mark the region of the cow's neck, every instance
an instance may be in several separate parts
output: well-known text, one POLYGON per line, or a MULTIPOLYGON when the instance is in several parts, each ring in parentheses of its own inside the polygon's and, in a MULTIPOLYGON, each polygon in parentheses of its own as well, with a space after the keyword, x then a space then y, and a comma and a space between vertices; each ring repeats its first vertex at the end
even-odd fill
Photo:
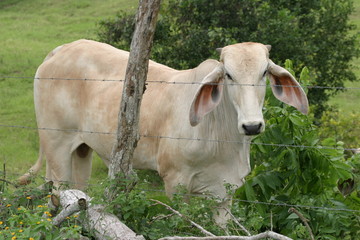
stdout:
POLYGON ((223 94, 223 98, 220 104, 210 113, 204 118, 198 129, 198 137, 209 140, 207 145, 212 145, 213 150, 217 149, 228 149, 228 147, 239 149, 240 146, 243 145, 242 142, 250 140, 249 137, 242 135, 238 132, 237 114, 235 109, 231 102, 228 92, 227 88, 225 85, 223 94), (228 146, 224 148, 223 145, 228 146))
MULTIPOLYGON (((205 165, 198 165, 202 167, 201 171, 213 171, 217 169, 213 174, 208 174, 211 175, 216 174, 220 180, 240 187, 243 183, 243 178, 249 174, 250 170, 250 164, 249 160, 250 152, 250 146, 249 142, 252 138, 238 133, 237 114, 235 109, 232 104, 225 85, 223 95, 223 100, 215 110, 206 116, 200 124, 197 130, 198 138, 210 140, 197 145, 202 148, 201 151, 204 155, 203 158, 205 165), (222 171, 217 170, 222 168, 222 171)), ((219 188, 217 193, 223 195, 221 188, 219 188)))

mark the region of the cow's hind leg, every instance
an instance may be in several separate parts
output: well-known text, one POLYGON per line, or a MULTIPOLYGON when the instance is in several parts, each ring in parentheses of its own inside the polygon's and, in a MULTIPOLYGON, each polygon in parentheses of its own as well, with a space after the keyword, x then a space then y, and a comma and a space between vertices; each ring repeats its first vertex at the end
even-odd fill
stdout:
POLYGON ((46 181, 53 181, 55 188, 62 187, 62 186, 66 187, 66 186, 71 184, 72 169, 71 164, 71 146, 65 145, 55 144, 51 144, 47 143, 44 150, 46 157, 46 181))
POLYGON ((93 151, 87 144, 83 143, 82 143, 73 151, 72 156, 72 180, 75 184, 74 188, 81 189, 87 188, 86 187, 91 174, 92 162, 92 155, 93 151))

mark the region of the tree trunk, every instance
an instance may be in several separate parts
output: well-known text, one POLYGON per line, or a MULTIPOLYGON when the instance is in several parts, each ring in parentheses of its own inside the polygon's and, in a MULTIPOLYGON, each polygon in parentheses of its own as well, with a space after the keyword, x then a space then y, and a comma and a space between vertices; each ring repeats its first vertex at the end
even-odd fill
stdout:
MULTIPOLYGON (((131 161, 133 153, 139 139, 139 131, 138 127, 140 107, 143 94, 145 90, 145 82, 148 70, 148 64, 157 17, 160 6, 160 0, 140 0, 136 18, 136 25, 134 34, 132 39, 129 59, 127 67, 121 102, 120 110, 118 118, 117 141, 113 148, 111 156, 111 161, 108 174, 110 178, 120 183, 117 178, 119 174, 131 181, 136 180, 136 175, 133 171, 131 161)), ((127 182, 127 186, 132 184, 127 182)))

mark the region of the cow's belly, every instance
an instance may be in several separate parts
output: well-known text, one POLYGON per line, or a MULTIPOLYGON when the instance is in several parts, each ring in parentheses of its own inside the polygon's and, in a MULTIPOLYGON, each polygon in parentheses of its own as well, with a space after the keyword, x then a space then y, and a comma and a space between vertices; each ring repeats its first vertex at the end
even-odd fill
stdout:
POLYGON ((151 139, 141 138, 138 143, 136 148, 134 152, 133 159, 132 164, 133 162, 133 167, 136 169, 143 169, 158 170, 156 158, 156 154, 157 150, 156 145, 151 139))

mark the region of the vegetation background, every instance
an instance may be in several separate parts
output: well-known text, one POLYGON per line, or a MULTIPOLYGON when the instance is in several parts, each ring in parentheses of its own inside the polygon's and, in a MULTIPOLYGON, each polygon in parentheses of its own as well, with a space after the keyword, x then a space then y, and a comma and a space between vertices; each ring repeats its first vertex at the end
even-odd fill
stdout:
MULTIPOLYGON (((33 105, 33 92, 32 79, 37 68, 50 50, 64 43, 73 41, 81 38, 98 39, 99 22, 108 19, 112 19, 120 11, 136 12, 136 2, 129 0, 113 0, 95 1, 80 0, 75 2, 68 0, 58 2, 54 1, 34 0, 30 1, 12 0, 5 0, 0 2, 0 41, 1 45, 0 58, 0 124, 5 125, 36 127, 33 105), (6 75, 15 78, 5 78, 6 75), (15 77, 26 77, 20 79, 15 77)), ((31 165, 37 157, 38 152, 37 130, 0 127, 0 158, 2 162, 6 163, 8 172, 21 173, 31 165)), ((360 98, 359 82, 345 82, 345 87, 354 88, 332 97, 329 102, 332 106, 336 106, 339 113, 331 119, 344 127, 330 133, 340 135, 340 131, 350 132, 343 128, 348 126, 349 122, 343 119, 347 116, 360 114, 360 110, 356 105, 360 98)), ((351 22, 360 26, 360 0, 354 0, 355 11, 351 16, 351 22)), ((353 59, 354 73, 360 78, 360 59, 353 59)), ((101 163, 96 161, 94 165, 95 175, 104 173, 101 163), (95 172, 100 168, 100 172, 95 172)), ((353 131, 355 136, 359 131, 353 131)))
MULTIPOLYGON (((69 0, 59 1, 34 0, 30 1, 20 0, 2 0, 0 6, 0 157, 3 169, 6 169, 7 179, 13 180, 26 171, 37 160, 38 150, 38 141, 33 102, 33 78, 35 71, 49 51, 61 44, 82 38, 97 39, 100 20, 113 19, 119 9, 135 13, 137 1, 127 0, 83 0, 73 1, 69 0), (23 126, 26 128, 19 128, 15 126, 23 126)), ((347 153, 343 150, 335 151, 324 150, 308 152, 303 149, 272 149, 258 146, 255 157, 270 156, 266 166, 254 161, 256 166, 245 187, 236 193, 240 199, 269 201, 270 197, 279 202, 292 200, 296 203, 315 205, 323 204, 330 195, 334 202, 328 207, 359 207, 358 197, 345 198, 340 194, 333 194, 337 191, 321 191, 330 187, 337 188, 333 178, 348 178, 351 171, 348 166, 359 164, 359 160, 345 157, 347 153), (303 181, 299 188, 286 188, 282 182, 303 181), (304 172, 299 179, 291 179, 294 172, 304 172), (290 161, 279 164, 282 159, 287 159, 290 161), (279 194, 275 196, 271 195, 275 190, 279 194), (308 166, 315 167, 313 172, 308 166), (313 185, 321 188, 312 189, 313 185)), ((338 108, 325 113, 321 121, 325 123, 321 131, 322 144, 329 147, 342 146, 338 141, 351 142, 351 147, 359 147, 359 121, 360 111, 357 105, 360 99, 360 82, 346 82, 345 86, 353 88, 330 99, 330 103, 338 108)), ((310 144, 317 144, 319 137, 310 119, 302 118, 290 109, 273 103, 273 112, 266 112, 269 123, 286 122, 285 129, 292 128, 297 137, 295 141, 292 135, 279 135, 279 126, 275 124, 263 135, 264 142, 282 143, 288 138, 290 144, 310 144)), ((283 210, 242 204, 241 209, 247 210, 239 213, 243 218, 250 219, 249 225, 254 232, 269 229, 270 212, 278 212, 276 216, 279 222, 273 222, 278 227, 290 231, 296 228, 296 234, 307 235, 295 215, 287 216, 283 210), (264 219, 262 223, 256 219, 264 219)), ((325 223, 312 226, 315 231, 323 233, 323 239, 330 239, 333 235, 359 228, 359 216, 332 213, 320 214, 308 210, 306 216, 313 220, 312 223, 325 223)), ((132 197, 135 207, 144 210, 137 215, 128 208, 127 212, 129 223, 136 229, 156 238, 156 234, 147 232, 135 218, 130 220, 129 215, 140 216, 150 204, 144 197, 135 194, 130 197, 118 199, 124 205, 132 197)), ((97 183, 107 177, 107 170, 97 157, 93 166, 92 183, 97 183)), ((360 0, 354 0, 356 10, 351 17, 351 21, 360 26, 360 0)), ((360 59, 353 59, 354 66, 360 66, 360 59)), ((360 78, 360 68, 353 70, 360 78)), ((177 227, 180 221, 175 221, 170 223, 177 227)), ((305 73, 303 81, 308 80, 305 73)), ((158 228, 166 229, 167 225, 158 228)), ((255 139, 260 143, 263 139, 255 139)), ((153 213, 146 212, 150 217, 153 213)), ((290 62, 287 67, 292 68, 290 62)))

